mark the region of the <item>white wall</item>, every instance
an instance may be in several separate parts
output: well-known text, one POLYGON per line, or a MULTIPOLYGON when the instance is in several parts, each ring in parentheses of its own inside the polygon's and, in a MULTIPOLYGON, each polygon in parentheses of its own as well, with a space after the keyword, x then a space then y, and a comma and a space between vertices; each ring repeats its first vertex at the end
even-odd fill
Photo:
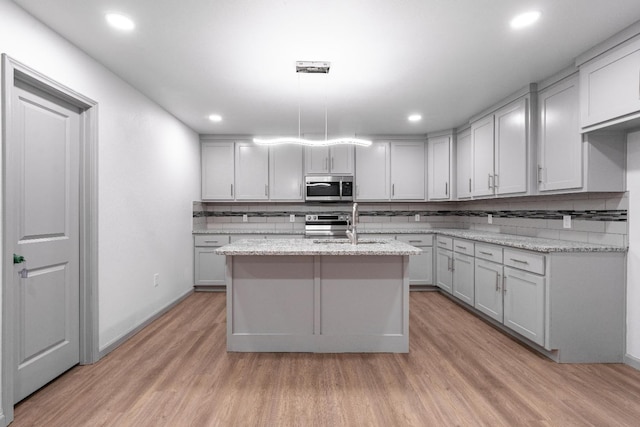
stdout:
POLYGON ((146 319, 191 289, 193 257, 192 242, 192 202, 199 199, 200 168, 198 135, 175 118, 91 58, 44 26, 8 0, 0 0, 0 51, 99 103, 99 342, 101 350, 133 329, 146 319), (153 288, 153 273, 160 273, 160 287, 153 288))
POLYGON ((628 134, 627 153, 627 183, 629 202, 629 247, 627 263, 627 355, 640 361, 640 215, 635 218, 635 213, 640 211, 640 132, 628 134))

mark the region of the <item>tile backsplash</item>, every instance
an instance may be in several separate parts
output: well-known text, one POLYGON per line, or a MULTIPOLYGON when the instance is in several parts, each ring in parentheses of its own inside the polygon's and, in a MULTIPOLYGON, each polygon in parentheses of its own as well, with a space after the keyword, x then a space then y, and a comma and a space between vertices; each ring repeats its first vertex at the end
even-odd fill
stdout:
MULTIPOLYGON (((379 228, 386 229, 433 228, 466 228, 520 235, 623 246, 628 244, 627 212, 628 208, 628 198, 626 193, 583 193, 579 194, 544 196, 535 196, 450 202, 388 203, 360 203, 360 230, 365 234, 367 229, 379 228), (563 215, 570 215, 572 220, 571 229, 563 228, 563 215), (492 224, 488 223, 488 215, 492 215, 492 224), (415 221, 418 213, 420 221, 415 221)), ((338 213, 350 213, 352 204, 258 203, 227 203, 193 202, 193 228, 233 230, 244 228, 285 231, 302 231, 304 227, 304 216, 309 212, 338 213), (295 222, 290 222, 290 215, 295 215, 295 222), (243 222, 243 215, 247 215, 247 222, 243 222)))

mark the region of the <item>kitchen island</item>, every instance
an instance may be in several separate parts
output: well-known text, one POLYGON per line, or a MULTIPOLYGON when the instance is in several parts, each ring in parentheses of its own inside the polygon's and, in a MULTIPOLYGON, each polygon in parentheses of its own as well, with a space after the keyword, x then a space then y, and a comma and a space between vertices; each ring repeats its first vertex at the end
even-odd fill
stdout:
POLYGON ((227 317, 227 350, 242 352, 384 352, 407 353, 409 349, 408 331, 409 311, 409 283, 408 270, 409 256, 419 254, 421 250, 400 241, 368 239, 354 245, 345 239, 286 239, 258 240, 246 239, 216 249, 216 253, 226 255, 227 317))

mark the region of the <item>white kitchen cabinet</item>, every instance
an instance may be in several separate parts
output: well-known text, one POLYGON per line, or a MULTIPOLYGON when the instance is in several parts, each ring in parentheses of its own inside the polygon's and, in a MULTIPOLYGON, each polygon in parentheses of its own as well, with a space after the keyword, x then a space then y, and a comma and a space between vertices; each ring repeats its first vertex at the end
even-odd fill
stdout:
POLYGON ((427 157, 428 165, 428 200, 451 200, 452 187, 451 183, 452 179, 452 161, 453 139, 452 135, 441 135, 443 136, 429 137, 428 142, 428 153, 427 157))
POLYGON ((453 292, 453 242, 452 238, 441 236, 436 236, 436 286, 452 295, 453 292))
POLYGON ((538 186, 540 192, 559 190, 577 189, 582 187, 582 137, 579 130, 578 109, 578 76, 574 76, 539 92, 539 109, 538 154, 538 186))
POLYGON ((409 265, 409 282, 411 286, 416 286, 433 285, 433 235, 397 235, 396 239, 422 249, 422 253, 418 255, 411 255, 409 265))
POLYGON ((457 199, 468 199, 472 197, 472 157, 471 130, 467 129, 458 134, 456 140, 456 190, 457 188, 456 195, 457 199))
POLYGON ((303 201, 303 147, 299 145, 292 145, 288 144, 269 147, 269 199, 273 201, 303 201))
POLYGON ((421 141, 391 141, 391 200, 425 200, 425 144, 421 141))
POLYGON ((471 127, 473 177, 472 182, 472 196, 477 197, 514 195, 518 194, 523 195, 528 193, 533 180, 532 159, 532 127, 535 123, 535 118, 531 113, 531 109, 536 106, 535 97, 535 85, 530 85, 525 93, 490 114, 472 122, 471 127))
POLYGON ((391 150, 389 142, 381 142, 375 141, 368 147, 357 146, 355 152, 356 162, 355 185, 355 198, 359 201, 365 201, 390 200, 391 162, 391 150))
POLYGON ((194 235, 194 285, 197 290, 208 290, 223 289, 225 285, 225 256, 216 254, 215 249, 229 243, 229 235, 220 235, 202 234, 200 235, 194 235))
POLYGON ((537 174, 539 192, 549 194, 576 192, 616 191, 621 192, 626 190, 625 179, 626 161, 625 134, 621 131, 595 131, 584 134, 580 134, 578 114, 578 76, 572 75, 543 89, 539 93, 538 167, 537 174))
POLYGON ((305 147, 305 174, 321 174, 352 175, 354 172, 354 149, 353 145, 344 145, 327 146, 315 147, 305 147))
POLYGON ((474 307, 481 312, 499 322, 503 321, 503 308, 502 285, 503 265, 477 258, 475 258, 475 300, 474 307))
POLYGON ((545 276, 538 275, 508 267, 504 267, 504 286, 503 290, 504 306, 504 325, 539 345, 544 345, 545 283, 545 276))
POLYGON ((474 243, 470 241, 458 239, 454 239, 453 242, 453 295, 471 306, 475 305, 474 304, 474 243))
POLYGON ((235 182, 236 192, 235 196, 236 200, 267 200, 269 197, 269 164, 268 147, 259 145, 249 142, 236 142, 235 182))
POLYGON ((635 39, 609 51, 580 66, 580 124, 583 131, 593 130, 601 127, 626 121, 640 116, 640 36, 635 39))
POLYGON ((234 200, 234 142, 203 142, 201 145, 201 194, 202 200, 234 200))

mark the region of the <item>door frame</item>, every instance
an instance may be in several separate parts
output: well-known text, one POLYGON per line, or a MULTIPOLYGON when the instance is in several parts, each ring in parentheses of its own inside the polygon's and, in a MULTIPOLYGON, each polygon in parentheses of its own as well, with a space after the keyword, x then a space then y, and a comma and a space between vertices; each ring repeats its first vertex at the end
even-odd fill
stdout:
POLYGON ((6 144, 12 137, 12 100, 15 80, 25 82, 80 109, 80 159, 79 236, 80 258, 79 262, 80 296, 80 364, 90 364, 99 360, 98 321, 98 126, 98 103, 51 79, 2 53, 2 146, 0 166, 2 171, 1 181, 2 243, 2 306, 1 355, 2 359, 1 374, 2 408, 0 415, 0 424, 7 424, 13 420, 14 379, 16 368, 14 364, 15 332, 15 314, 14 303, 15 293, 11 285, 15 272, 12 259, 8 257, 13 253, 15 217, 7 202, 12 199, 15 189, 7 188, 6 181, 6 144))

